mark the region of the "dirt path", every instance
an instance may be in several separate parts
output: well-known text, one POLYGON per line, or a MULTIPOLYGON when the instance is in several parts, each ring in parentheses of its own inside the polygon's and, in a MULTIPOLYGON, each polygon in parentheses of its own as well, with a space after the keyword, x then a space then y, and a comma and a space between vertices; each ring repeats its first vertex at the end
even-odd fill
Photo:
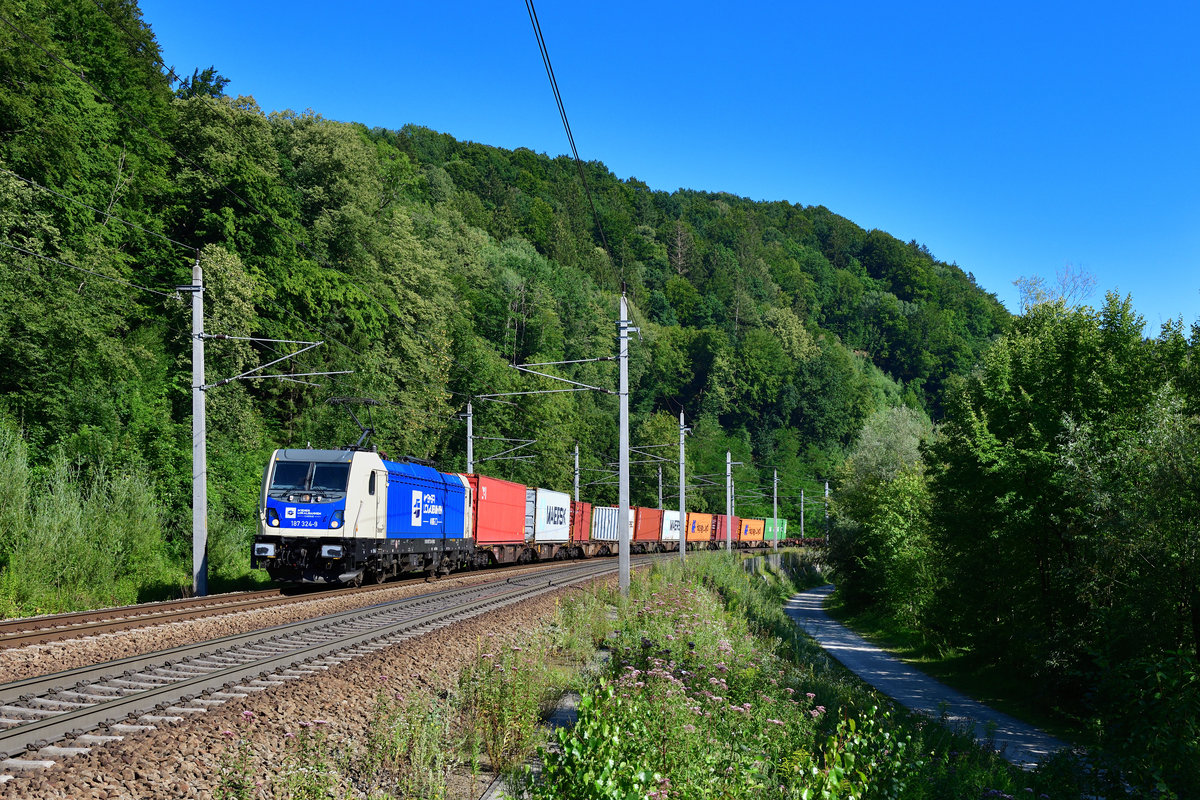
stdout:
POLYGON ((785 606, 790 617, 831 655, 869 684, 908 708, 957 727, 973 727, 976 739, 983 744, 988 743, 1010 762, 1028 770, 1046 756, 1069 745, 1023 722, 994 710, 944 685, 882 651, 828 616, 823 609, 824 602, 835 587, 827 585, 795 595, 785 606))

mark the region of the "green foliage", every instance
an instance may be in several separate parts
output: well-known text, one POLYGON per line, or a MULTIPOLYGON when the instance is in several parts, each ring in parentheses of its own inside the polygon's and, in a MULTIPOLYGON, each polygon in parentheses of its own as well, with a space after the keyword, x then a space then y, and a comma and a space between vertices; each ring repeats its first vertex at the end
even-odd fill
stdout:
POLYGON ((555 746, 542 751, 544 767, 536 778, 529 772, 516 788, 518 796, 532 798, 796 798, 947 798, 1031 794, 1054 798, 1078 797, 1080 787, 1070 766, 1050 777, 1028 776, 971 744, 967 738, 896 712, 835 667, 785 616, 780 599, 795 590, 785 576, 766 582, 730 557, 697 555, 684 574, 674 563, 635 582, 609 643, 613 652, 606 672, 583 694, 577 726, 555 733, 555 746))

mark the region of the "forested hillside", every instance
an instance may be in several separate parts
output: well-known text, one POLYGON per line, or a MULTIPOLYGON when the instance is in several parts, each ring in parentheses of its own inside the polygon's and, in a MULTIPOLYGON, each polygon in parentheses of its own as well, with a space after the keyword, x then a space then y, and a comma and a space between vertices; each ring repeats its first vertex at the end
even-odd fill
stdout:
MULTIPOLYGON (((239 381, 208 390, 211 563, 217 579, 244 573, 262 464, 275 446, 339 446, 359 433, 331 396, 373 397, 377 444, 390 455, 430 459, 447 469, 465 469, 465 404, 480 394, 556 388, 509 365, 613 356, 618 296, 624 286, 642 334, 630 348, 634 445, 673 444, 681 409, 692 426, 688 468, 695 474, 723 472, 725 449, 734 451, 740 495, 770 484, 772 467, 781 471, 781 516, 799 517, 796 495, 833 471, 871 413, 901 405, 937 417, 946 376, 968 370, 1010 321, 1007 312, 965 272, 879 230, 866 231, 825 208, 691 191, 659 192, 634 179, 621 180, 597 161, 583 165, 599 217, 595 222, 574 161, 465 142, 421 127, 385 130, 290 111, 267 113, 250 97, 225 97, 219 66, 179 81, 162 63, 153 36, 133 2, 15 0, 0 12, 0 436, 0 584, 13 610, 113 599, 182 582, 190 530, 190 312, 173 287, 189 283, 197 251, 204 271, 206 331, 230 336, 326 342, 283 367, 293 373, 352 370, 333 378, 239 381), (130 518, 112 530, 94 561, 73 562, 92 543, 95 519, 130 518), (124 529, 140 531, 136 543, 120 539, 124 529)), ((580 446, 586 499, 612 503, 616 489, 600 470, 616 458, 616 402, 610 395, 578 392, 473 402, 479 437, 531 440, 532 461, 484 461, 483 472, 561 489, 571 486, 573 447, 580 446)), ((288 343, 208 342, 208 381, 216 382, 297 349, 288 343)), ((556 369, 573 380, 615 388, 616 365, 599 361, 556 369)), ((644 465, 634 472, 634 501, 656 503, 657 475, 644 465)), ((694 508, 718 508, 724 501, 717 489, 691 493, 694 508)), ((769 513, 769 498, 738 500, 746 515, 769 513)), ((489 438, 477 444, 480 459, 512 446, 489 438)), ((676 474, 664 472, 670 498, 676 474)))

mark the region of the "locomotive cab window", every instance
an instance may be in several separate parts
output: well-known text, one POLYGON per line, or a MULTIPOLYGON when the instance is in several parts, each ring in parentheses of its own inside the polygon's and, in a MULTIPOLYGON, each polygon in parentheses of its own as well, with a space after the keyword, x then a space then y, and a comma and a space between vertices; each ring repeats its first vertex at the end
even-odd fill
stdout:
POLYGON ((350 465, 346 463, 322 463, 318 462, 314 466, 311 489, 315 491, 330 492, 345 492, 347 487, 350 465))
POLYGON ((271 484, 271 490, 305 490, 311 464, 303 462, 290 462, 276 461, 271 484))
POLYGON ((368 487, 368 491, 369 495, 375 495, 376 489, 376 474, 373 470, 369 477, 368 487))

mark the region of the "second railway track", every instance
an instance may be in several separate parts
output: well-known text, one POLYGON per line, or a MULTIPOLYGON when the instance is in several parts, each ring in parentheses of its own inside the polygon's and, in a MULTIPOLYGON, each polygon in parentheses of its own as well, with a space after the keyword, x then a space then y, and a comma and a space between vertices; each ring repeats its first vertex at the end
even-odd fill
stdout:
POLYGON ((250 633, 240 634, 25 680, 0 686, 0 766, 10 775, 42 767, 128 734, 198 715, 224 702, 315 674, 345 660, 371 653, 414 635, 542 594, 612 573, 617 566, 611 562, 575 563, 550 572, 499 579, 476 585, 445 590, 250 633))

